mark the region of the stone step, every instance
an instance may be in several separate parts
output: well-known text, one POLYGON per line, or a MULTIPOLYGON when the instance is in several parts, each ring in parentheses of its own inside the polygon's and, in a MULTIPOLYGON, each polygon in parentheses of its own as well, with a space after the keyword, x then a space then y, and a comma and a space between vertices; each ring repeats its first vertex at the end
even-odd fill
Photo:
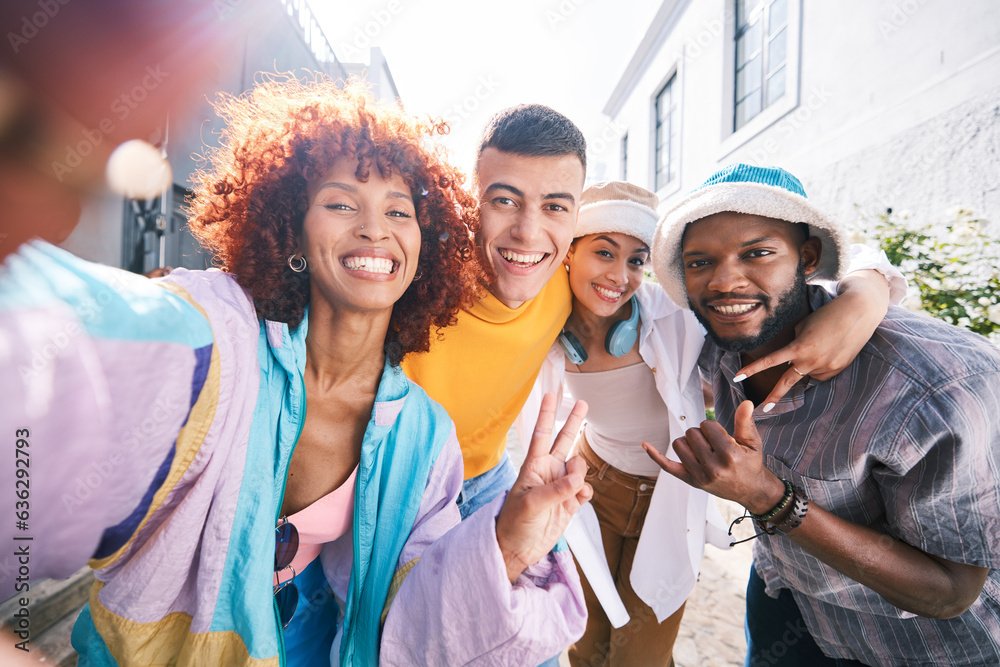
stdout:
POLYGON ((27 593, 17 594, 0 604, 0 618, 4 629, 16 632, 19 628, 14 615, 21 609, 22 599, 27 599, 27 604, 30 639, 30 648, 46 654, 46 663, 69 667, 77 664, 77 657, 70 644, 71 629, 80 610, 87 602, 90 589, 94 580, 92 571, 87 566, 65 580, 44 580, 33 584, 27 593))

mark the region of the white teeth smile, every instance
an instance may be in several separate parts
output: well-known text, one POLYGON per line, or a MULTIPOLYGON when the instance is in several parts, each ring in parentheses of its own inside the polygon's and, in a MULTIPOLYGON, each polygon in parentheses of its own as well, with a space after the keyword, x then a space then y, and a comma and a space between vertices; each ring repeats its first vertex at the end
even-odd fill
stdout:
POLYGON ((538 263, 544 259, 546 255, 545 253, 539 253, 523 254, 517 253, 504 249, 500 249, 499 252, 503 258, 512 263, 527 265, 533 265, 538 263))
POLYGON ((373 257, 362 257, 354 256, 345 258, 342 263, 347 268, 351 270, 360 270, 372 273, 386 274, 390 274, 394 272, 394 263, 392 259, 373 257))
POLYGON ((755 308, 757 304, 737 304, 730 306, 711 306, 712 309, 722 314, 729 315, 736 315, 745 313, 755 308))
POLYGON ((613 291, 594 285, 595 290, 600 294, 605 297, 611 299, 616 299, 620 297, 624 292, 613 291))

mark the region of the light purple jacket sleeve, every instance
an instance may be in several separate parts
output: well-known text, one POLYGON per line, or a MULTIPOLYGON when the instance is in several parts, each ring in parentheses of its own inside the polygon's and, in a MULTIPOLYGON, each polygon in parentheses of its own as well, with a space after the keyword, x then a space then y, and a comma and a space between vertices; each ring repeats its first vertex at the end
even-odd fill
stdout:
MULTIPOLYGON (((0 272, 0 427, 13 451, 0 462, 0 474, 23 523, 9 522, 4 542, 30 550, 30 581, 70 576, 93 556, 108 527, 125 525, 147 493, 159 487, 158 468, 170 463, 177 435, 190 411, 196 359, 189 341, 202 338, 211 343, 210 329, 202 317, 176 297, 141 276, 89 263, 42 242, 33 242, 7 258, 0 272), (166 323, 183 330, 178 335, 161 335, 166 323)), ((11 548, 0 556, 0 599, 24 590, 28 577, 11 548)))
POLYGON ((399 567, 419 558, 400 588, 386 618, 381 645, 381 665, 536 665, 559 653, 582 635, 586 622, 586 608, 577 571, 568 550, 552 553, 521 575, 514 585, 510 584, 496 538, 496 520, 506 493, 461 522, 455 500, 462 486, 463 466, 460 449, 453 432, 432 468, 416 522, 400 558, 399 567))

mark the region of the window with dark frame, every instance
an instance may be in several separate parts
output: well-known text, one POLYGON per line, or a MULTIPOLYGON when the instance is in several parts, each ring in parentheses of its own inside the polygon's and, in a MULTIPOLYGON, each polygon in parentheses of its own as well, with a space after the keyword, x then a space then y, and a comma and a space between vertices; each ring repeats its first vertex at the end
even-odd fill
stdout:
POLYGON ((739 129, 764 109, 783 96, 786 89, 788 26, 788 0, 735 0, 736 16, 735 45, 735 90, 734 131, 739 129))
POLYGON ((655 99, 655 115, 656 119, 655 134, 655 189, 659 190, 677 177, 678 165, 679 131, 676 109, 676 99, 673 88, 676 78, 675 73, 658 93, 655 99))
POLYGON ((621 177, 622 181, 627 181, 628 173, 627 169, 628 165, 628 133, 626 132, 623 136, 621 142, 621 177))

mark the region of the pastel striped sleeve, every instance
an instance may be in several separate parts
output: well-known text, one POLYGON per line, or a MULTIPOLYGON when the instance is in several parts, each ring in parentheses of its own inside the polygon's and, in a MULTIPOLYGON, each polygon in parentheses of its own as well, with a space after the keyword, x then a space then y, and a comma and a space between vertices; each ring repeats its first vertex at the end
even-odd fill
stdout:
POLYGON ((513 586, 509 581, 496 537, 496 518, 507 494, 502 495, 460 523, 455 499, 461 489, 463 465, 460 449, 453 433, 432 467, 418 519, 400 559, 402 568, 410 566, 386 615, 381 644, 380 665, 536 665, 551 657, 581 637, 586 623, 586 608, 578 575, 569 550, 555 550, 520 576, 513 586))
MULTIPOLYGON (((111 554, 127 542, 175 463, 177 439, 209 379, 213 346, 211 326, 192 304, 141 276, 86 262, 47 244, 33 241, 5 259, 0 279, 0 424, 0 432, 11 448, 20 447, 22 463, 17 463, 13 451, 0 459, 0 473, 7 488, 22 480, 24 524, 10 522, 9 537, 30 549, 30 580, 68 576, 94 556, 111 554)), ((14 594, 20 565, 8 552, 0 560, 0 595, 14 594)))

